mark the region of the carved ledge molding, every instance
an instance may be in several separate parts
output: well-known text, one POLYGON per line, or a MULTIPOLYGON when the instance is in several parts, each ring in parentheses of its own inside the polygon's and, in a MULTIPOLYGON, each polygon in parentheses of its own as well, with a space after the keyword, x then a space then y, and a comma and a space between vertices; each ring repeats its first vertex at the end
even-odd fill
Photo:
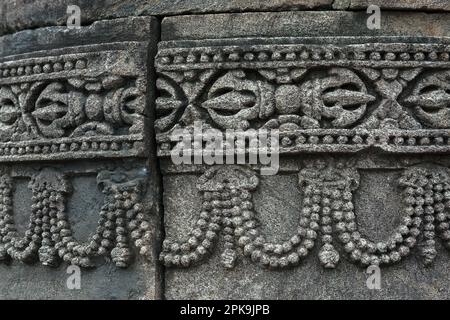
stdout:
POLYGON ((279 131, 281 153, 318 152, 357 152, 365 149, 376 148, 383 152, 396 153, 446 153, 450 151, 449 131, 450 125, 449 114, 450 44, 448 38, 400 38, 337 37, 330 39, 292 38, 287 39, 271 38, 249 38, 246 45, 244 40, 167 41, 160 44, 156 62, 158 74, 157 86, 161 93, 157 101, 158 118, 155 123, 159 156, 168 156, 177 143, 171 140, 170 134, 177 128, 192 128, 194 121, 202 121, 205 128, 228 129, 271 129, 279 131))
POLYGON ((73 234, 66 206, 67 199, 72 191, 70 180, 64 173, 52 168, 42 168, 39 172, 32 176, 28 187, 32 190, 32 207, 28 226, 23 237, 19 236, 14 218, 12 198, 14 187, 13 180, 8 172, 3 172, 0 177, 0 202, 1 206, 0 215, 0 260, 11 259, 29 263, 38 260, 45 266, 57 266, 61 260, 84 267, 93 267, 91 257, 106 255, 119 267, 126 267, 131 263, 133 253, 129 246, 132 242, 139 250, 140 254, 145 256, 149 253, 152 234, 142 204, 146 186, 148 173, 145 167, 132 170, 117 169, 114 171, 104 170, 98 173, 97 182, 105 196, 103 205, 99 214, 98 224, 93 235, 84 243, 77 241, 73 234))
POLYGON ((149 138, 145 130, 147 118, 146 103, 147 82, 145 69, 146 61, 146 45, 132 42, 113 45, 88 46, 79 53, 64 53, 59 50, 46 52, 47 56, 0 62, 0 161, 44 160, 48 159, 59 160, 99 157, 119 157, 144 156, 149 153, 144 141, 149 138))

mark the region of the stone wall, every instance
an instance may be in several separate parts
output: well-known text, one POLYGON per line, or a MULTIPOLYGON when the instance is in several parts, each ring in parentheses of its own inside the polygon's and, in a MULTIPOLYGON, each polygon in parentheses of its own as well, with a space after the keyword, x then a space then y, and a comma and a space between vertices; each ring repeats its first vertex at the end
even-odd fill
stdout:
MULTIPOLYGON (((450 235, 450 4, 447 0, 397 1, 322 0, 318 1, 125 1, 5 0, 0 6, 0 207, 0 299, 449 299, 450 235), (277 174, 265 175, 263 163, 241 164, 175 163, 171 155, 180 148, 208 152, 205 142, 174 142, 173 135, 179 128, 190 136, 199 124, 222 137, 229 130, 270 130, 277 134, 279 161, 277 174), (68 4, 80 6, 82 28, 66 27, 68 4), (367 28, 367 6, 376 4, 381 10, 380 28, 367 28), (367 285, 368 272, 380 270, 381 290, 367 285), (67 285, 80 272, 80 289, 67 285)), ((230 144, 248 155, 264 151, 261 146, 239 145, 233 139, 230 144)))

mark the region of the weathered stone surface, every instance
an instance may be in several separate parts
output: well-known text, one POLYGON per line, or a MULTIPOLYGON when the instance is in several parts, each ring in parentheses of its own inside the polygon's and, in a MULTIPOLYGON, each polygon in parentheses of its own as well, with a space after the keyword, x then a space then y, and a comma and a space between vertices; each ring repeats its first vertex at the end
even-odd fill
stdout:
MULTIPOLYGON (((422 258, 417 248, 399 263, 388 267, 381 268, 381 290, 369 290, 366 284, 367 279, 366 268, 354 263, 341 245, 337 244, 336 248, 340 255, 340 261, 334 269, 321 268, 319 259, 321 246, 319 241, 306 258, 302 258, 298 266, 286 268, 260 266, 257 262, 253 262, 250 256, 244 257, 240 249, 233 269, 226 268, 223 262, 223 253, 226 247, 224 233, 218 233, 217 243, 209 252, 205 259, 193 266, 186 268, 169 268, 166 272, 166 290, 165 295, 167 299, 182 299, 186 297, 194 299, 374 299, 446 299, 450 293, 447 285, 450 280, 447 270, 450 266, 450 253, 437 241, 437 257, 431 266, 424 267, 422 258)), ((392 161, 375 157, 371 159, 358 158, 358 170, 361 176, 360 185, 353 197, 360 234, 374 241, 385 241, 395 232, 405 215, 404 208, 401 201, 401 193, 398 180, 405 168, 392 168, 392 161)), ((303 164, 301 158, 297 160, 283 163, 281 173, 275 176, 261 177, 259 187, 253 194, 256 216, 258 221, 257 228, 270 242, 282 244, 296 234, 301 212, 305 207, 305 189, 298 186, 297 168, 303 164)), ((165 211, 166 235, 168 239, 189 239, 188 232, 196 225, 202 202, 199 191, 194 187, 198 180, 198 171, 182 174, 172 171, 165 173, 165 211)), ((404 163, 406 167, 429 159, 407 157, 404 163)), ((448 162, 443 160, 442 165, 448 166, 448 162)))
POLYGON ((0 34, 13 32, 29 28, 66 24, 67 18, 66 10, 68 5, 78 5, 82 11, 82 24, 88 24, 97 20, 117 18, 131 16, 152 15, 163 16, 198 13, 217 13, 267 11, 289 11, 314 9, 319 10, 333 9, 340 10, 364 10, 371 4, 378 5, 383 10, 396 9, 428 11, 450 11, 448 0, 393 1, 387 0, 279 0, 266 1, 234 0, 223 1, 217 0, 206 1, 202 0, 177 1, 145 0, 108 0, 99 2, 87 0, 72 1, 68 0, 43 0, 39 1, 19 0, 4 0, 3 5, 3 14, 0 25, 0 34))
POLYGON ((413 37, 428 36, 445 37, 450 34, 450 25, 446 14, 434 13, 382 12, 380 29, 369 30, 366 25, 369 15, 363 12, 308 11, 310 12, 276 12, 233 14, 217 14, 197 16, 196 15, 169 17, 164 18, 162 24, 162 40, 183 40, 257 37, 314 37, 321 38, 342 36, 409 36, 413 37))
POLYGON ((97 22, 88 27, 70 30, 57 27, 21 32, 0 38, 0 159, 2 166, 0 177, 1 201, 0 222, 1 298, 154 299, 160 297, 161 284, 156 263, 160 231, 157 170, 153 161, 149 163, 152 119, 150 105, 153 95, 149 89, 154 81, 152 67, 154 50, 159 31, 155 18, 143 17, 97 22), (71 290, 65 283, 72 274, 65 273, 69 265, 81 268, 80 288, 71 290))
POLYGON ((79 28, 56 27, 40 28, 33 30, 27 30, 0 37, 0 55, 4 61, 4 57, 16 54, 25 54, 31 51, 38 51, 77 46, 110 43, 127 41, 132 42, 141 42, 154 41, 155 37, 159 34, 159 26, 154 18, 144 17, 135 17, 137 18, 107 20, 94 22, 92 25, 79 28))
MULTIPOLYGON (((197 298, 341 299, 376 298, 447 298, 449 231, 448 203, 450 186, 449 163, 444 155, 449 154, 448 71, 450 66, 449 23, 446 14, 384 13, 381 30, 366 29, 367 14, 346 12, 289 12, 170 17, 163 19, 162 38, 156 59, 158 97, 156 101, 157 116, 155 127, 159 155, 164 178, 164 200, 166 237, 159 260, 166 266, 166 298, 178 299, 187 296, 197 298), (205 129, 212 128, 226 134, 226 130, 271 129, 279 133, 280 171, 276 176, 264 175, 260 165, 207 165, 173 164, 168 157, 182 149, 208 148, 203 142, 180 140, 172 135, 178 128, 195 134, 199 121, 205 129), (368 266, 381 266, 381 291, 371 290, 366 283, 368 266)), ((250 141, 239 149, 237 139, 229 143, 239 152, 251 151, 250 141)))
POLYGON ((349 9, 364 10, 371 5, 376 5, 383 9, 417 10, 424 11, 428 10, 433 11, 450 11, 450 3, 445 0, 422 0, 418 1, 412 0, 392 1, 388 0, 344 0, 342 1, 335 1, 333 5, 334 9, 349 9))
MULTIPOLYGON (((410 34, 410 21, 421 18, 420 14, 400 15, 391 14, 389 22, 394 27, 373 32, 359 32, 363 36, 355 36, 354 28, 344 27, 343 16, 349 24, 357 13, 314 13, 265 13, 206 16, 201 27, 193 17, 165 18, 162 27, 162 39, 167 40, 160 43, 156 63, 160 76, 157 86, 165 95, 157 99, 157 109, 161 114, 155 123, 161 155, 169 155, 171 147, 166 142, 173 129, 182 127, 189 128, 197 119, 216 129, 280 129, 281 152, 354 152, 375 147, 387 152, 445 152, 449 150, 446 141, 448 124, 446 84, 449 64, 449 40, 445 35, 450 26, 444 14, 434 20, 445 22, 436 29, 425 27, 410 34), (327 17, 341 28, 341 33, 336 29, 324 37, 317 37, 314 21, 322 21, 327 17), (287 22, 279 24, 279 28, 263 28, 270 19, 287 22), (304 17, 307 23, 299 29, 295 22, 304 17), (301 130, 305 136, 291 135, 291 130, 301 130), (251 21, 264 21, 260 26, 251 21), (292 33, 299 37, 287 37, 292 33), (206 89, 206 95, 198 95, 206 89), (205 40, 198 39, 204 34, 205 40)), ((356 30, 363 28, 357 25, 356 30)))

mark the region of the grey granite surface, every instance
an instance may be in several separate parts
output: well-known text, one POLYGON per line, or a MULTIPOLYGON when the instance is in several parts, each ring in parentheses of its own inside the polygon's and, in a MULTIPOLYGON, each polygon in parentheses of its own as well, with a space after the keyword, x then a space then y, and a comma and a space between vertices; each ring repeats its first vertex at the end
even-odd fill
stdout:
POLYGON ((1 72, 0 85, 1 180, 2 198, 0 260, 0 299, 160 299, 162 286, 160 267, 156 264, 161 234, 158 173, 150 141, 154 134, 148 129, 152 116, 151 108, 154 92, 150 89, 154 79, 152 64, 159 31, 156 19, 150 16, 97 22, 86 28, 69 30, 63 27, 43 28, 20 32, 0 38, 1 72), (75 275, 71 264, 80 270, 80 288, 74 288, 67 285, 75 275))
POLYGON ((235 0, 220 1, 216 0, 191 0, 175 1, 153 0, 109 0, 101 1, 79 0, 42 0, 38 1, 20 0, 4 0, 2 10, 3 23, 0 23, 0 34, 38 27, 57 25, 64 25, 67 20, 67 5, 78 5, 82 11, 81 19, 83 24, 89 24, 97 20, 146 15, 163 16, 186 14, 211 13, 283 11, 312 10, 350 10, 354 11, 365 10, 370 5, 378 5, 381 9, 386 10, 437 11, 443 12, 450 11, 450 3, 446 0, 400 0, 396 1, 386 0, 276 0, 267 1, 235 0))
MULTIPOLYGON (((392 1, 327 0, 263 1, 69 1, 81 8, 82 28, 66 28, 66 0, 47 1, 7 0, 0 4, 0 127, 0 299, 448 299, 450 295, 450 84, 450 6, 446 0, 392 1), (176 164, 171 156, 182 147, 207 150, 207 144, 173 139, 178 128, 189 138, 199 124, 224 136, 231 130, 264 129, 276 134, 275 175, 266 175, 263 164, 176 164), (367 25, 369 3, 382 7, 380 28, 370 29, 367 25), (73 270, 80 270, 80 289, 69 287, 73 270), (381 288, 373 288, 371 270, 375 270, 381 288)), ((264 152, 261 144, 252 150, 247 140, 244 151, 264 152)))

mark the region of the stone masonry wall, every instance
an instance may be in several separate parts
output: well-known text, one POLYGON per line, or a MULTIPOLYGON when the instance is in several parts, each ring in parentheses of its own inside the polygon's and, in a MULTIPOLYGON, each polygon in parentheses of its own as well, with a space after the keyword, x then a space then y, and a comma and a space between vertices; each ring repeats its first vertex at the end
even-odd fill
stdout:
MULTIPOLYGON (((389 1, 381 0, 165 1, 4 0, 0 4, 0 299, 446 299, 450 298, 450 4, 448 0, 389 1), (268 130, 277 134, 270 147, 278 146, 276 174, 265 174, 264 163, 249 163, 229 163, 177 163, 173 158, 180 150, 210 152, 206 141, 180 141, 172 137, 178 132, 194 137, 200 124, 200 133, 215 132, 215 143, 231 130, 268 130), (67 5, 80 6, 81 27, 67 27, 67 5), (379 27, 368 27, 368 7, 375 4, 381 11, 379 27), (381 289, 371 287, 367 280, 373 272, 379 274, 381 289)), ((247 155, 264 152, 263 146, 233 139, 227 143, 247 155)))

